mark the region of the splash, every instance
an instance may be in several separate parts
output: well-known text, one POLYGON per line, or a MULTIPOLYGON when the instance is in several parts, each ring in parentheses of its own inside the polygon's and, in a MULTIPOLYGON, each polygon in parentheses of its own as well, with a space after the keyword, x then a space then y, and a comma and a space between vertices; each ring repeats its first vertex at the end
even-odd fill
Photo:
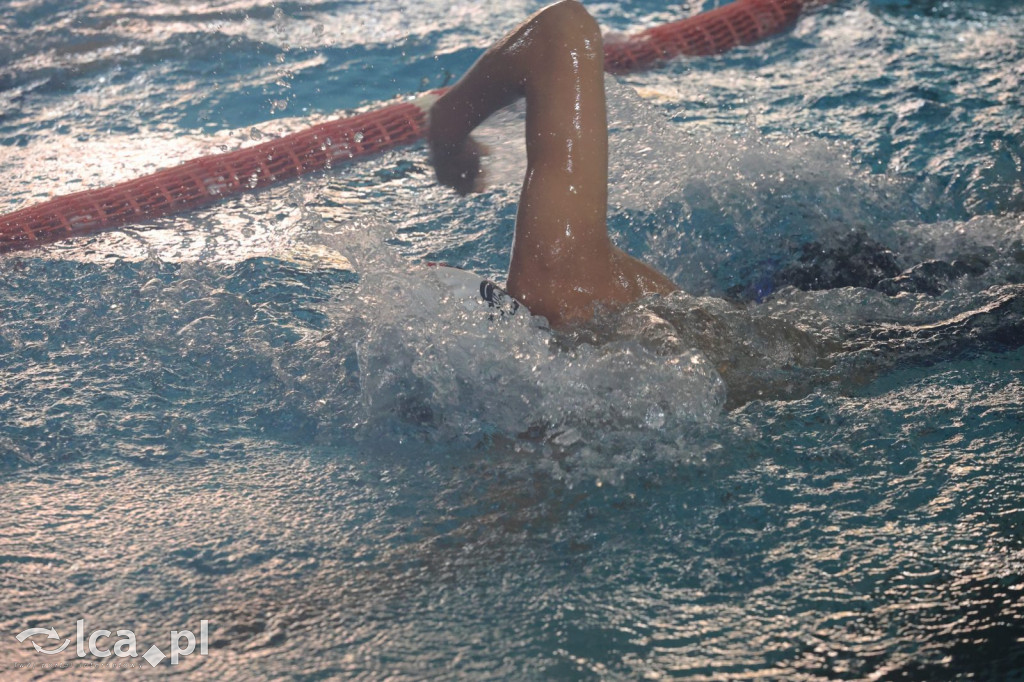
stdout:
POLYGON ((527 433, 543 433, 546 440, 565 447, 588 443, 598 448, 606 428, 641 431, 670 431, 688 423, 707 421, 719 413, 725 397, 720 378, 701 353, 685 347, 667 356, 628 339, 597 345, 577 343, 568 349, 541 319, 522 314, 497 319, 489 308, 460 300, 426 267, 395 266, 393 252, 381 241, 371 247, 370 231, 360 230, 361 237, 347 246, 361 251, 352 258, 363 270, 355 297, 338 302, 331 312, 357 361, 364 424, 371 432, 443 442, 488 437, 516 438, 527 433))

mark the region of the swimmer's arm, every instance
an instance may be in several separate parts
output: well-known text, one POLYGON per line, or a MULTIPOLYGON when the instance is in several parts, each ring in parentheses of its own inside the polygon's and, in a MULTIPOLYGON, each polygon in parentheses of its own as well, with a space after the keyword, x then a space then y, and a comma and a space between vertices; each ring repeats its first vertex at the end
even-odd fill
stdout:
POLYGON ((482 122, 493 113, 525 96, 527 50, 531 24, 529 20, 521 26, 487 50, 465 75, 431 107, 428 141, 438 181, 457 190, 462 194, 483 190, 480 165, 481 147, 468 135, 482 122))

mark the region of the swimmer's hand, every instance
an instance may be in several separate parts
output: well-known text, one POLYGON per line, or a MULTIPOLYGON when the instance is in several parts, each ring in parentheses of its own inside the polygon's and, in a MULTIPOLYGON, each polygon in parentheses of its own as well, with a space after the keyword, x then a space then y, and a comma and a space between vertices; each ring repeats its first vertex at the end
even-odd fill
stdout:
POLYGON ((480 159, 488 153, 487 148, 468 135, 459 144, 451 145, 431 144, 431 158, 438 182, 454 189, 461 195, 483 192, 485 188, 484 173, 480 159))

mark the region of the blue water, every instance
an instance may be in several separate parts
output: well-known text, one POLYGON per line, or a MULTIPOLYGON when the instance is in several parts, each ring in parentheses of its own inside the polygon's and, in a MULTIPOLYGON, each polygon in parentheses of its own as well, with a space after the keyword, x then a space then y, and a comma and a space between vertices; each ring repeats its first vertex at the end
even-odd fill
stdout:
MULTIPOLYGON (((670 273, 686 293, 646 302, 574 335, 553 335, 524 316, 493 323, 446 300, 417 262, 444 261, 500 279, 507 263, 522 163, 522 109, 503 112, 479 132, 491 149, 488 192, 464 200, 436 187, 421 144, 153 225, 0 257, 0 678, 106 679, 120 674, 92 655, 36 653, 60 641, 14 636, 36 626, 73 640, 76 628, 134 631, 140 656, 153 643, 168 653, 169 632, 209 625, 209 649, 152 667, 141 658, 116 659, 134 675, 186 675, 189 679, 1024 680, 1024 99, 1024 6, 1007 0, 844 0, 802 18, 791 33, 752 47, 608 81, 612 156, 610 225, 618 243, 670 273)), ((231 149, 447 82, 540 2, 321 2, 315 3, 0 0, 0 211, 129 178, 199 155, 231 149)), ((588 5, 607 30, 626 32, 716 5, 636 1, 588 5)))

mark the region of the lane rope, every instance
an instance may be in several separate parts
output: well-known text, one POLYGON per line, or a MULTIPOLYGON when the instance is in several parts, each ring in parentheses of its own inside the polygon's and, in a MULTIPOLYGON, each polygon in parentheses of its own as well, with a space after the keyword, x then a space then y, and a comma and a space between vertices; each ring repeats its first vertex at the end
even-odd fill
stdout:
MULTIPOLYGON (((409 100, 387 104, 381 108, 328 122, 248 148, 193 159, 142 177, 111 186, 65 195, 0 216, 0 253, 28 249, 66 239, 112 230, 203 207, 231 196, 254 191, 304 175, 422 140, 427 131, 429 108, 442 91, 433 91, 409 100)), ((731 3, 679 21, 653 27, 623 39, 609 38, 605 46, 605 68, 614 74, 642 71, 679 56, 700 56, 721 53, 740 45, 749 45, 790 28, 805 8, 825 4, 834 0, 736 0, 731 3)))

